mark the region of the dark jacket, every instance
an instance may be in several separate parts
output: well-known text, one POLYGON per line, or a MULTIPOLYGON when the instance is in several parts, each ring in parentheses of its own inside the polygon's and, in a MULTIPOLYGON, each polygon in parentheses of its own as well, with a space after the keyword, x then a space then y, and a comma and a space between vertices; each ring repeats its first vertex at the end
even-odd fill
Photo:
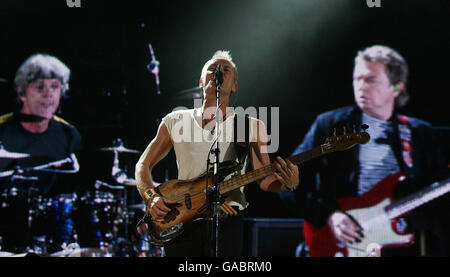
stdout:
MULTIPOLYGON (((334 198, 357 196, 357 185, 359 170, 358 154, 360 145, 347 150, 329 154, 301 165, 300 169, 301 175, 299 189, 293 193, 289 192, 280 193, 281 197, 296 217, 301 217, 310 222, 317 227, 323 226, 332 212, 340 208, 334 198)), ((448 173, 445 159, 436 142, 437 137, 434 133, 430 124, 415 118, 409 118, 412 134, 412 149, 413 167, 410 171, 404 164, 401 152, 400 137, 394 148, 394 153, 402 171, 408 174, 415 181, 404 183, 408 185, 399 186, 396 190, 397 197, 409 194, 442 178, 448 173)), ((357 106, 348 106, 320 114, 316 119, 302 142, 295 150, 293 154, 304 152, 324 143, 326 138, 332 135, 333 128, 337 128, 338 136, 345 125, 348 131, 353 131, 353 126, 356 126, 357 133, 361 131, 360 127, 362 112, 357 106)), ((396 112, 393 117, 394 126, 398 126, 396 112)))

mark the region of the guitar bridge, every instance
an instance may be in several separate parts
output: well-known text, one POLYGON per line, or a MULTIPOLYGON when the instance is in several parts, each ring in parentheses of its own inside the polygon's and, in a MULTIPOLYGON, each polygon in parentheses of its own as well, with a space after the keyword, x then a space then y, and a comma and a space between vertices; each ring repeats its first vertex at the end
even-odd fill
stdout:
POLYGON ((180 223, 171 227, 161 231, 160 234, 161 239, 166 239, 164 238, 170 237, 175 234, 179 232, 183 227, 183 223, 180 223))

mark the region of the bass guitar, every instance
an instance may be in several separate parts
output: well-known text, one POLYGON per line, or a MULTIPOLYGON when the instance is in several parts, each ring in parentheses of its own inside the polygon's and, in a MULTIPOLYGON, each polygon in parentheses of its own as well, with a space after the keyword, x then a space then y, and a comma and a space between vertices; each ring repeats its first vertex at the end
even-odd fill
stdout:
MULTIPOLYGON (((212 172, 208 172, 194 179, 188 180, 170 180, 160 185, 155 189, 158 194, 168 199, 176 201, 176 203, 170 206, 171 210, 167 214, 162 222, 153 221, 148 210, 146 211, 143 221, 148 224, 148 231, 151 238, 151 242, 156 245, 163 245, 168 242, 179 236, 188 225, 197 220, 206 218, 207 212, 207 192, 214 183, 214 176, 212 172)), ((320 156, 333 152, 346 150, 358 144, 366 144, 370 139, 368 132, 362 132, 329 137, 325 141, 325 143, 317 147, 289 158, 292 163, 299 164, 320 156)), ((219 172, 223 175, 219 184, 219 191, 222 197, 226 199, 227 193, 251 183, 262 179, 272 174, 275 170, 273 164, 254 170, 242 175, 235 176, 227 180, 222 180, 228 175, 232 173, 236 168, 235 162, 226 162, 221 165, 219 172)))

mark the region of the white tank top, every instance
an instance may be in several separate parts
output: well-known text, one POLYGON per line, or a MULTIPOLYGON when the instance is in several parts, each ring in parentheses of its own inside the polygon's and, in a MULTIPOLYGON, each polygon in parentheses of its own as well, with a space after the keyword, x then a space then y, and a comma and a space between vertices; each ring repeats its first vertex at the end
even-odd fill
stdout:
MULTIPOLYGON (((162 119, 167 128, 170 135, 176 156, 178 171, 178 179, 182 180, 186 180, 195 178, 206 172, 206 165, 209 152, 213 143, 215 148, 214 140, 216 136, 215 131, 206 130, 201 127, 195 119, 194 112, 200 113, 200 109, 190 109, 188 110, 182 110, 174 111, 170 113, 162 119)), ((234 129, 234 112, 226 117, 225 121, 220 123, 220 127, 222 135, 219 137, 220 161, 237 160, 237 156, 233 145, 234 129)), ((231 201, 230 205, 238 206, 241 211, 248 206, 244 193, 244 186, 231 192, 228 197, 231 201)), ((263 122, 251 117, 250 118, 250 142, 253 137, 253 130, 256 130, 256 122, 263 122)), ((214 162, 214 155, 210 154, 210 161, 214 162)), ((248 160, 248 155, 243 167, 246 168, 248 160)), ((243 170, 236 174, 243 174, 243 170)), ((210 123, 215 126, 215 122, 210 123)), ((233 177, 229 176, 226 179, 233 177)))

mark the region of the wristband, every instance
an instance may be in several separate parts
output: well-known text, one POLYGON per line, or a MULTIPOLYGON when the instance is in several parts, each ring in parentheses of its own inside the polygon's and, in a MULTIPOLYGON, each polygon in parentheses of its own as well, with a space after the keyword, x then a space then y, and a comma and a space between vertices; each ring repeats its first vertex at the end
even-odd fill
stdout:
POLYGON ((154 188, 149 188, 151 189, 147 189, 143 194, 144 200, 146 204, 147 204, 150 199, 157 194, 154 188))

